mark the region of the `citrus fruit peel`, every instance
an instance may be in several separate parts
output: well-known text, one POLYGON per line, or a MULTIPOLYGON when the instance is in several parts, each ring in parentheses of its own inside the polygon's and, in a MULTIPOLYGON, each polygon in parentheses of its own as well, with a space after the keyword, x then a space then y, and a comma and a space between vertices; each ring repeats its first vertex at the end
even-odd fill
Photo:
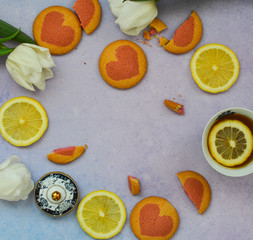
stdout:
POLYGON ((101 17, 101 7, 98 0, 76 0, 74 4, 73 8, 76 12, 81 22, 81 25, 84 30, 87 33, 85 34, 90 34, 95 31, 100 23, 101 17))
POLYGON ((104 190, 100 190, 91 193, 84 197, 80 203, 78 207, 77 214, 77 218, 83 230, 92 237, 96 239, 108 239, 114 236, 119 233, 124 225, 126 218, 126 212, 124 204, 120 198, 115 194, 111 192, 104 190))
POLYGON ((140 193, 141 191, 139 180, 138 178, 132 176, 128 176, 128 179, 129 189, 132 195, 136 195, 140 193))
POLYGON ((203 30, 202 23, 200 18, 195 11, 192 11, 190 17, 186 20, 184 22, 175 32, 174 36, 173 37, 163 48, 169 52, 176 54, 180 54, 188 52, 198 45, 197 44, 201 41, 203 30))
POLYGON ((227 90, 234 84, 238 77, 239 73, 239 62, 234 52, 225 46, 220 44, 207 44, 198 49, 193 56, 191 62, 191 70, 193 78, 199 87, 203 90, 212 93, 217 93, 222 92, 227 90))
POLYGON ((180 104, 170 100, 165 99, 164 102, 165 105, 170 109, 182 115, 184 115, 184 106, 180 104))
POLYGON ((56 149, 49 154, 47 156, 48 160, 49 160, 55 163, 61 164, 65 164, 71 162, 81 156, 84 152, 86 150, 84 146, 68 146, 70 147, 60 148, 56 149))
POLYGON ((210 131, 208 138, 208 144, 210 152, 213 158, 219 163, 226 166, 231 167, 242 164, 246 161, 252 152, 253 148, 253 137, 251 131, 245 124, 238 120, 224 120, 214 125, 210 131))
POLYGON ((26 146, 30 145, 40 139, 46 130, 48 125, 48 120, 46 112, 42 105, 36 100, 28 97, 18 97, 12 99, 8 101, 1 107, 0 112, 0 131, 4 139, 12 144, 16 146, 26 146))

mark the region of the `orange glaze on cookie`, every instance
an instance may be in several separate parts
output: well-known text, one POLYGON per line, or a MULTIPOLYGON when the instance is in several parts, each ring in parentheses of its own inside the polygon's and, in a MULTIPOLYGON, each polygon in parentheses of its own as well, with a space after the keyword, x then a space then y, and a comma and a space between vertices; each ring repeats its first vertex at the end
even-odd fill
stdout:
POLYGON ((141 234, 152 237, 163 237, 169 234, 171 231, 173 227, 173 219, 169 216, 159 216, 160 212, 160 207, 156 204, 145 204, 140 211, 139 222, 140 226, 141 234))
POLYGON ((74 41, 75 37, 75 33, 74 29, 69 26, 63 26, 64 21, 65 19, 64 14, 56 11, 51 11, 53 12, 50 12, 45 16, 41 32, 41 40, 50 44, 53 44, 60 47, 64 47, 69 45, 74 41))
POLYGON ((202 183, 197 179, 193 178, 187 178, 185 182, 183 186, 183 187, 189 198, 190 198, 197 208, 198 209, 200 208, 203 197, 204 188, 202 183))
POLYGON ((55 154, 65 155, 68 156, 72 156, 74 154, 76 147, 74 146, 69 146, 71 147, 61 148, 57 149, 53 151, 55 154))
POLYGON ((90 22, 95 13, 95 8, 94 4, 92 0, 90 0, 80 1, 80 0, 75 2, 74 8, 77 12, 81 22, 81 26, 82 26, 84 30, 90 22), (82 10, 79 10, 80 9, 82 10))
POLYGON ((122 46, 121 46, 116 49, 116 57, 118 61, 109 62, 106 66, 106 70, 109 77, 117 81, 131 78, 138 75, 139 73, 139 67, 137 54, 135 50, 131 47, 126 45, 122 46))
POLYGON ((189 19, 185 20, 185 22, 177 29, 173 38, 174 42, 175 45, 179 47, 184 47, 191 43, 193 39, 194 29, 194 18, 191 16, 189 19))

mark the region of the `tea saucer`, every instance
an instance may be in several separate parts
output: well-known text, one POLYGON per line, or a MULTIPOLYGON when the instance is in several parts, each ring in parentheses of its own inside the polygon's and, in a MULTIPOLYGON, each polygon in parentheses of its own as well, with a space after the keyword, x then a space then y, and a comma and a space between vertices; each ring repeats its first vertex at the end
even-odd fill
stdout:
POLYGON ((41 177, 37 182, 34 189, 34 198, 35 202, 40 209, 45 213, 54 217, 58 217, 63 216, 67 214, 73 210, 77 205, 79 198, 79 192, 78 187, 75 181, 68 175, 62 172, 49 172, 41 177))

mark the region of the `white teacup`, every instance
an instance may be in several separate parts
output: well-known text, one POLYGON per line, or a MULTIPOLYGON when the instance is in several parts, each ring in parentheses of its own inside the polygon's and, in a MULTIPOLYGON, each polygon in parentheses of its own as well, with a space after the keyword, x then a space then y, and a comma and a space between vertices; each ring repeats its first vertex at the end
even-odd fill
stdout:
POLYGON ((234 177, 239 177, 247 175, 253 173, 253 161, 252 161, 248 164, 244 166, 236 168, 232 168, 224 166, 220 164, 212 158, 212 157, 208 149, 207 140, 209 131, 217 119, 218 119, 226 115, 236 113, 249 117, 251 119, 253 119, 253 111, 246 109, 238 107, 233 107, 235 108, 231 108, 225 109, 219 112, 212 117, 207 124, 204 130, 202 137, 202 149, 206 159, 209 164, 217 171, 224 175, 234 177))

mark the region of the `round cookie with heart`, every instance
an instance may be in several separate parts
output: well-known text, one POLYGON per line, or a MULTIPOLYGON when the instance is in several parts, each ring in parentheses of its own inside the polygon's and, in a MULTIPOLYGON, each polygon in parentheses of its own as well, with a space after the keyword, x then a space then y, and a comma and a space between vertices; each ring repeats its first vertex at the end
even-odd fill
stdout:
POLYGON ((99 62, 99 67, 100 73, 102 77, 107 83, 116 88, 123 89, 127 89, 132 87, 138 84, 142 80, 146 73, 147 67, 147 61, 146 56, 142 48, 135 43, 131 41, 125 40, 120 40, 113 42, 106 47, 103 51, 100 57, 99 62))
POLYGON ((101 18, 101 8, 100 4, 98 0, 76 0, 74 5, 73 8, 76 12, 80 20, 82 28, 83 28, 86 33, 86 34, 90 34, 96 30, 100 22, 101 18))
POLYGON ((131 229, 138 239, 143 240, 167 240, 171 238, 176 232, 178 227, 179 221, 179 217, 177 212, 174 206, 167 200, 163 198, 154 196, 152 197, 148 197, 142 200, 138 203, 136 205, 133 209, 130 217, 130 221, 131 229))
POLYGON ((65 7, 59 6, 52 6, 45 9, 39 13, 35 20, 33 24, 33 32, 34 38, 36 42, 39 46, 45 47, 49 49, 51 54, 57 55, 61 55, 67 53, 75 48, 81 39, 82 31, 79 20, 75 13, 69 9, 65 7))

